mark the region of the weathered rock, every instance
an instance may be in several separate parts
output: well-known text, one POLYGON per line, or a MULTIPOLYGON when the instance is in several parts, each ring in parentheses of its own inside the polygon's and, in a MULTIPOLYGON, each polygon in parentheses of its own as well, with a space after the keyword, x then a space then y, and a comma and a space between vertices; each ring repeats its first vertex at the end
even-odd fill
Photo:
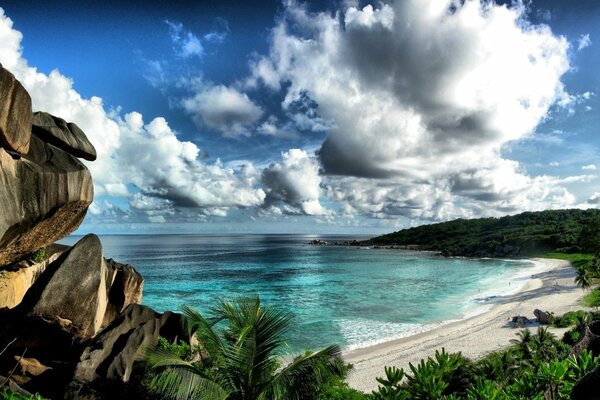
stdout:
POLYGON ((148 346, 156 344, 160 335, 172 341, 178 340, 185 341, 189 343, 191 339, 187 330, 185 319, 182 315, 170 312, 160 314, 145 306, 134 304, 127 306, 122 314, 92 340, 90 345, 85 349, 75 372, 75 380, 84 383, 100 382, 105 381, 128 382, 136 362, 138 362, 141 351, 148 346))
POLYGON ((142 296, 144 280, 142 276, 137 272, 133 266, 119 263, 111 259, 105 259, 107 270, 107 281, 109 289, 107 294, 108 298, 108 303, 102 326, 107 326, 130 304, 140 304, 142 300, 142 296))
POLYGON ((46 250, 45 259, 40 262, 36 262, 30 259, 26 259, 12 265, 10 270, 0 271, 0 308, 5 307, 12 308, 20 304, 26 292, 51 263, 57 259, 68 247, 60 245, 51 245, 46 250))
POLYGON ((551 313, 542 311, 538 309, 535 309, 534 312, 533 312, 539 323, 545 325, 549 325, 553 323, 554 321, 554 317, 551 313))
POLYGON ((571 351, 573 354, 578 355, 585 349, 592 352, 596 356, 600 356, 600 320, 596 320, 588 324, 585 329, 581 338, 573 347, 571 351))
POLYGON ((28 153, 32 122, 31 98, 27 92, 13 74, 6 70, 0 64, 0 146, 8 150, 24 155, 28 153))
POLYGON ((30 143, 30 151, 26 156, 18 160, 13 159, 4 149, 0 149, 0 266, 9 264, 66 236, 77 228, 82 221, 89 206, 93 199, 93 187, 91 175, 85 166, 78 160, 67 153, 32 136, 30 143))
POLYGON ((27 358, 20 356, 16 356, 14 357, 16 364, 12 378, 18 385, 23 386, 32 380, 40 376, 50 370, 51 368, 41 363, 37 360, 33 358, 27 358))
POLYGON ((512 322, 516 328, 517 327, 521 328, 531 323, 531 322, 527 317, 523 316, 515 316, 512 318, 512 322))
POLYGON ((596 366, 594 369, 585 375, 578 381, 577 381, 572 390, 571 399, 576 400, 600 400, 600 366, 596 366))
POLYGON ((34 112, 32 122, 32 133, 39 137, 45 142, 49 143, 77 157, 83 158, 90 161, 94 161, 97 157, 95 148, 89 141, 85 134, 76 124, 68 122, 60 118, 45 112, 34 112))
POLYGON ((108 290, 106 282, 107 270, 102 253, 102 247, 97 235, 90 234, 84 237, 48 267, 44 273, 35 283, 27 293, 19 310, 27 315, 41 317, 47 320, 60 321, 67 325, 71 324, 71 330, 76 337, 85 338, 91 337, 98 332, 104 319, 107 306, 107 296, 108 290))

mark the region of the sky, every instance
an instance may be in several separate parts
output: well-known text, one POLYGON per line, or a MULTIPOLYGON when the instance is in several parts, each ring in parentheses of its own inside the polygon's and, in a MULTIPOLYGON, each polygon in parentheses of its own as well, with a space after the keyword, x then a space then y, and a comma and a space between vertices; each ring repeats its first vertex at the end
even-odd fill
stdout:
POLYGON ((0 1, 0 63, 14 74, 31 94, 34 110, 43 110, 78 124, 96 147, 99 159, 87 165, 94 179, 95 198, 78 233, 382 233, 422 224, 461 218, 499 216, 526 211, 567 208, 596 208, 600 203, 599 155, 600 33, 600 2, 592 1, 537 0, 516 2, 472 0, 324 1, 145 1, 0 1))

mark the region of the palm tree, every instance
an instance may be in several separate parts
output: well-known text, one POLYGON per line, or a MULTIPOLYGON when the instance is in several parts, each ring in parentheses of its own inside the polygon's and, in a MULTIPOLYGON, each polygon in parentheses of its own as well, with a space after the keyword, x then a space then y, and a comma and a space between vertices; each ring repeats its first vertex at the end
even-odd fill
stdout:
POLYGON ((511 339, 510 341, 516 348, 521 354, 523 360, 531 360, 533 353, 532 346, 533 340, 533 336, 530 330, 526 328, 526 329, 522 330, 516 334, 519 339, 511 339))
POLYGON ((574 283, 575 283, 584 290, 586 290, 591 288, 591 281, 585 269, 578 269, 577 271, 577 275, 574 281, 574 283))
POLYGON ((156 372, 150 384, 151 389, 167 398, 180 399, 233 400, 278 400, 298 398, 297 393, 309 391, 333 375, 340 376, 340 347, 334 344, 320 351, 299 356, 282 368, 280 364, 281 349, 292 318, 289 312, 261 306, 259 297, 237 299, 233 301, 219 300, 211 310, 210 318, 205 318, 189 307, 184 307, 183 311, 188 320, 190 330, 195 333, 208 354, 207 358, 195 363, 183 360, 175 354, 155 348, 147 352, 147 360, 156 372))

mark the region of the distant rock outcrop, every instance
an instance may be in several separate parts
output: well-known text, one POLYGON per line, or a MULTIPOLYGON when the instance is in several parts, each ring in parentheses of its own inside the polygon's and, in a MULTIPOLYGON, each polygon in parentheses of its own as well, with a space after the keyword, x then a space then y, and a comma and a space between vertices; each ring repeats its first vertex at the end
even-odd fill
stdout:
POLYGON ((16 78, 0 64, 0 146, 5 149, 23 155, 27 154, 29 149, 29 139, 31 135, 32 118, 31 99, 27 92, 16 78))
POLYGON ((68 122, 60 118, 45 112, 34 112, 32 122, 32 132, 47 143, 51 144, 65 151, 70 154, 93 162, 97 157, 95 148, 89 141, 84 133, 76 124, 68 122))

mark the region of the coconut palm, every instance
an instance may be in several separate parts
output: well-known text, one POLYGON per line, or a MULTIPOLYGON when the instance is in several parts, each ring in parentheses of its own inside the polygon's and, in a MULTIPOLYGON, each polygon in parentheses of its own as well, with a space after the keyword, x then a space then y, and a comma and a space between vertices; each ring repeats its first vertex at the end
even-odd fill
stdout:
POLYGON ((519 339, 511 339, 510 341, 521 354, 523 360, 527 361, 532 359, 533 355, 533 351, 532 347, 533 341, 533 336, 530 330, 526 328, 526 329, 522 330, 516 334, 519 339))
POLYGON ((585 269, 578 269, 577 271, 577 275, 574 281, 576 284, 584 290, 587 290, 591 288, 591 281, 585 269))
POLYGON ((188 320, 189 327, 197 336, 209 356, 196 363, 186 361, 168 351, 155 348, 148 352, 147 359, 156 373, 150 384, 150 389, 168 398, 181 399, 232 400, 270 400, 297 399, 297 392, 305 392, 332 376, 340 373, 340 347, 334 344, 320 351, 299 356, 282 368, 280 364, 281 350, 292 318, 289 312, 261 306, 259 297, 251 298, 240 298, 233 301, 219 300, 211 310, 211 316, 207 319, 187 306, 183 311, 188 320))

